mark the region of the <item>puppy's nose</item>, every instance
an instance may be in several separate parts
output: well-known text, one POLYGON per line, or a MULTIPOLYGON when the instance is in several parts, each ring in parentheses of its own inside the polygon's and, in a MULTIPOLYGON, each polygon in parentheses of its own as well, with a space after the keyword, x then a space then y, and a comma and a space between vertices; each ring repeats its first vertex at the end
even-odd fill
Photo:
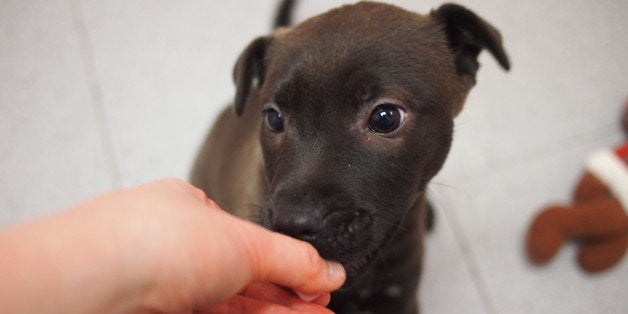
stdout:
POLYGON ((312 241, 321 230, 323 225, 323 219, 316 214, 316 213, 304 211, 281 211, 279 212, 275 212, 272 219, 272 229, 277 232, 305 241, 312 241))

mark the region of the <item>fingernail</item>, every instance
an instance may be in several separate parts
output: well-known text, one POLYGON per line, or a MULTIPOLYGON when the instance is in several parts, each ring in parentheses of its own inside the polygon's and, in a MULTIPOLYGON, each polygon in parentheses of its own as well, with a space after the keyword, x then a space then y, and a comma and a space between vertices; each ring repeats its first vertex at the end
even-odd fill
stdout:
POLYGON ((344 281, 346 276, 344 268, 340 263, 332 261, 327 261, 328 265, 329 271, 328 275, 330 280, 335 282, 340 280, 344 281))
POLYGON ((321 295, 320 293, 316 294, 306 294, 296 291, 294 292, 303 300, 307 302, 310 302, 314 300, 320 296, 321 295))

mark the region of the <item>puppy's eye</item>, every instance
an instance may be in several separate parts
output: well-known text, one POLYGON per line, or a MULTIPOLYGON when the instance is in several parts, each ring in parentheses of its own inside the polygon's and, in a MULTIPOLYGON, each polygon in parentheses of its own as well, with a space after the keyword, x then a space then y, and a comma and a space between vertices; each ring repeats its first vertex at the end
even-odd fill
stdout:
POLYGON ((369 118, 368 125, 371 130, 377 133, 390 133, 398 129, 405 119, 406 117, 406 112, 398 106, 391 104, 382 104, 377 106, 369 118))
POLYGON ((265 119, 266 123, 269 128, 270 129, 275 132, 282 132, 284 129, 284 124, 282 115, 276 110, 271 108, 269 109, 264 110, 265 119))

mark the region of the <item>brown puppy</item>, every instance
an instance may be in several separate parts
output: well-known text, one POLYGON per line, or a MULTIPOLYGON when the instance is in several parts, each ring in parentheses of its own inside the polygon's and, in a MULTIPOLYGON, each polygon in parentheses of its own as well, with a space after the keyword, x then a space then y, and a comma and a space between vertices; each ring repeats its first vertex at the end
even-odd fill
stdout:
MULTIPOLYGON (((453 4, 445 5, 427 15, 420 15, 389 5, 371 2, 362 2, 335 9, 290 28, 280 28, 270 35, 255 39, 241 55, 235 67, 234 78, 237 88, 235 106, 226 110, 215 125, 199 155, 192 176, 192 181, 226 210, 258 222, 267 228, 310 242, 324 258, 340 261, 347 270, 348 280, 341 290, 333 294, 331 308, 339 313, 418 313, 416 297, 422 258, 422 236, 425 228, 426 204, 424 193, 427 184, 443 165, 451 143, 453 122, 475 80, 478 54, 486 47, 506 70, 510 66, 498 31, 469 10, 453 4)), ((280 19, 286 20, 292 1, 285 1, 280 19)))

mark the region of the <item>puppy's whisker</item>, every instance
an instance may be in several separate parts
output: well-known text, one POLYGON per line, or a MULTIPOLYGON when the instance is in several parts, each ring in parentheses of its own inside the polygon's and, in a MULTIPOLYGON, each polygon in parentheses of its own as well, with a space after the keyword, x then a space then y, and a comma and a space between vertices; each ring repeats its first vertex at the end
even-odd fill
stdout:
POLYGON ((389 222, 385 220, 386 216, 385 215, 373 214, 372 217, 379 221, 378 223, 386 226, 397 227, 399 228, 398 232, 405 232, 409 233, 413 231, 403 225, 393 222, 389 222))
MULTIPOLYGON (((469 192, 466 190, 462 188, 452 185, 449 184, 436 181, 433 181, 429 184, 447 188, 452 190, 456 192, 465 193, 463 194, 469 195, 469 192)), ((431 189, 428 188, 427 191, 429 192, 431 189)))

